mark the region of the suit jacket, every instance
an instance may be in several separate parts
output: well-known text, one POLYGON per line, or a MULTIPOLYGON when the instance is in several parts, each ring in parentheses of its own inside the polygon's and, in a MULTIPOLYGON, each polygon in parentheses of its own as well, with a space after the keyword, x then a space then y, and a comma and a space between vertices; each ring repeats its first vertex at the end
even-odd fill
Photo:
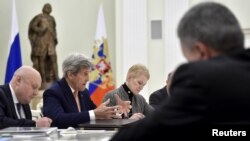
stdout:
POLYGON ((52 119, 53 120, 52 125, 57 127, 60 128, 74 127, 78 127, 78 124, 90 121, 89 113, 88 111, 96 108, 96 105, 91 101, 89 94, 89 92, 86 88, 85 90, 78 93, 80 103, 81 111, 82 112, 78 112, 77 104, 76 103, 72 92, 65 78, 63 78, 57 82, 52 85, 49 89, 45 90, 44 94, 43 95, 43 111, 44 115, 52 119))
MULTIPOLYGON (((148 115, 154 110, 153 107, 148 104, 144 98, 144 97, 139 94, 137 94, 133 96, 132 103, 132 114, 135 113, 141 113, 147 116, 148 115)), ((103 102, 107 100, 108 99, 110 99, 110 102, 108 106, 113 106, 117 105, 116 100, 114 95, 116 94, 124 101, 129 101, 129 97, 127 93, 124 89, 123 86, 120 86, 120 87, 116 89, 111 91, 104 96, 103 102)))
POLYGON ((163 100, 164 101, 167 97, 168 99, 168 93, 165 85, 164 87, 158 90, 157 90, 150 95, 149 100, 149 104, 156 109, 159 108, 163 100))
MULTIPOLYGON (((172 136, 178 137, 189 136, 193 136, 205 135, 202 137, 212 137, 212 129, 220 127, 219 129, 229 131, 238 129, 233 127, 235 126, 239 127, 244 126, 250 127, 250 86, 250 50, 238 49, 232 52, 231 52, 226 55, 222 55, 205 61, 194 62, 182 65, 176 70, 173 79, 170 90, 172 96, 167 100, 165 100, 162 106, 148 117, 120 130, 114 137, 112 141, 121 140, 143 140, 151 138, 161 138, 172 136)), ((240 128, 237 130, 246 130, 246 128, 240 128)))
POLYGON ((0 88, 0 130, 1 128, 10 127, 19 127, 24 126, 22 127, 29 126, 35 126, 35 121, 31 120, 32 118, 31 111, 29 105, 30 104, 22 104, 23 109, 26 117, 26 119, 18 119, 14 105, 14 104, 9 84, 5 84, 7 85, 1 85, 0 88))

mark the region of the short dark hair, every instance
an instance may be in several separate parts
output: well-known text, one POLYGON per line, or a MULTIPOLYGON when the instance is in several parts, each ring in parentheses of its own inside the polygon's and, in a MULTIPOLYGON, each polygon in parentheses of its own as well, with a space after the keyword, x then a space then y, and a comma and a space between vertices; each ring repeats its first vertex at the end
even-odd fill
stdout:
POLYGON ((227 52, 236 48, 244 48, 244 36, 240 26, 236 18, 230 10, 226 7, 220 4, 213 2, 205 2, 197 5, 191 8, 182 18, 178 26, 178 35, 180 39, 182 45, 185 45, 186 47, 191 49, 194 43, 198 41, 205 44, 216 51, 220 53, 227 52))

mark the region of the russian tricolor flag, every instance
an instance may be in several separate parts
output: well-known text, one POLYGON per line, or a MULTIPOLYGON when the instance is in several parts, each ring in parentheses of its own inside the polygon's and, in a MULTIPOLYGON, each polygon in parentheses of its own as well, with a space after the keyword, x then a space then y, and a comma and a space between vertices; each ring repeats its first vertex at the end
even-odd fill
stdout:
POLYGON ((20 40, 18 31, 18 27, 17 20, 16 11, 15 0, 13 0, 12 7, 12 12, 11 31, 11 35, 9 44, 10 48, 9 55, 6 68, 5 83, 9 83, 16 69, 18 69, 22 64, 21 54, 20 45, 20 40))

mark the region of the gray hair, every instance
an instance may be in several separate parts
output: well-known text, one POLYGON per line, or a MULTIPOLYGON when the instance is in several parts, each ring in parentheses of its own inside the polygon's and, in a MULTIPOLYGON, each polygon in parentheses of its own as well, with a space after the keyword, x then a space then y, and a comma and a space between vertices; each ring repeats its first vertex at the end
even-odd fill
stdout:
POLYGON ((64 60, 62 65, 63 75, 65 77, 67 76, 67 72, 70 72, 74 74, 75 76, 81 69, 90 68, 91 68, 91 63, 87 57, 85 57, 85 55, 78 53, 74 53, 72 54, 71 54, 64 60))
POLYGON ((180 22, 178 26, 178 35, 180 39, 182 46, 184 45, 191 50, 195 42, 199 41, 205 44, 216 51, 221 53, 229 51, 236 48, 244 48, 244 37, 240 26, 236 18, 230 10, 224 6, 220 4, 212 2, 205 2, 195 6, 188 11, 183 17, 180 22))

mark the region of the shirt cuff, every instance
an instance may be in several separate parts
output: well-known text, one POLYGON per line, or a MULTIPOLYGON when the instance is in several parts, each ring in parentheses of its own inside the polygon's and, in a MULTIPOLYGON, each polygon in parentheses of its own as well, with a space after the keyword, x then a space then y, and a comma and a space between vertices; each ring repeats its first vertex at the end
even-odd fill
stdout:
POLYGON ((90 110, 89 112, 90 120, 95 120, 95 117, 94 110, 90 110))

